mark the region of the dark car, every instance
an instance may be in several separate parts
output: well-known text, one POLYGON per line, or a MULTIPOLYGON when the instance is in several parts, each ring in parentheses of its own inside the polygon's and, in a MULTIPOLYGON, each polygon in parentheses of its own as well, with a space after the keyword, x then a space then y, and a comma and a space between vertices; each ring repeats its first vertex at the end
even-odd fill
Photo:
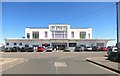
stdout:
POLYGON ((34 48, 32 47, 28 47, 27 50, 27 52, 34 52, 34 48))
POLYGON ((13 47, 11 50, 11 52, 19 52, 20 51, 20 47, 13 47))
POLYGON ((27 52, 28 47, 22 47, 20 50, 20 52, 27 52))
POLYGON ((92 49, 94 51, 98 51, 99 49, 99 47, 97 46, 93 46, 92 49))
MULTIPOLYGON (((117 57, 119 57, 117 59, 119 60, 117 60, 120 64, 120 52, 119 50, 117 57)), ((120 48, 118 49, 120 50, 120 48)))
POLYGON ((41 52, 45 51, 45 48, 41 47, 38 47, 37 52, 41 52))
POLYGON ((82 47, 80 46, 76 46, 74 50, 74 52, 82 52, 82 47))
POLYGON ((6 47, 4 50, 4 52, 11 52, 12 48, 10 47, 6 47))
POLYGON ((113 61, 120 62, 120 53, 117 48, 113 48, 111 49, 107 52, 108 56, 108 59, 113 61))

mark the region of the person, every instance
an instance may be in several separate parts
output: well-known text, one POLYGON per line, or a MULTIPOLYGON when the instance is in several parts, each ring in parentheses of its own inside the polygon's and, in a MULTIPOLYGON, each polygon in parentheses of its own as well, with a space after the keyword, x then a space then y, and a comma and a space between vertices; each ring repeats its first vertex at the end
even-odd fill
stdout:
POLYGON ((36 51, 36 47, 33 47, 34 51, 35 53, 36 51))
POLYGON ((56 50, 58 50, 58 46, 57 45, 56 50))

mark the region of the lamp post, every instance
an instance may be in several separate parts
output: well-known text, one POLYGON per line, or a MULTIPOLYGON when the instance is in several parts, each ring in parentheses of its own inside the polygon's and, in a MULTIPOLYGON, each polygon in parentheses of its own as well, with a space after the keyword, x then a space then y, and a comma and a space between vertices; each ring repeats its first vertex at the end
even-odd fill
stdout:
POLYGON ((117 23, 117 44, 118 52, 120 52, 120 48, 119 50, 120 46, 120 13, 119 15, 120 11, 119 13, 120 9, 119 11, 120 7, 119 9, 120 4, 120 0, 119 2, 116 2, 116 11, 117 23))

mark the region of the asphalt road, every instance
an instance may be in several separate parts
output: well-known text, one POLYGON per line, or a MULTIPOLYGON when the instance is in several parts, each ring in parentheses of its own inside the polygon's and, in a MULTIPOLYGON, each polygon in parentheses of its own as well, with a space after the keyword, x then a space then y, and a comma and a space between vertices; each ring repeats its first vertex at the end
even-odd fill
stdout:
POLYGON ((72 52, 70 53, 56 52, 53 52, 49 53, 3 53, 2 56, 4 58, 23 58, 23 63, 21 63, 12 67, 8 69, 3 71, 3 74, 117 74, 114 72, 109 70, 94 64, 86 61, 86 58, 93 57, 102 57, 107 53, 105 52, 84 52, 76 53, 72 52))

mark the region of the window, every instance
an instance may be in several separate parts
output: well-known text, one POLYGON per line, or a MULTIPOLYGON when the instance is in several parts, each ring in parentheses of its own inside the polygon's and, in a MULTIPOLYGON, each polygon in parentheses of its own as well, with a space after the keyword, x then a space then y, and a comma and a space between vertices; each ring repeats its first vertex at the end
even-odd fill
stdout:
POLYGON ((74 38, 74 32, 71 32, 71 38, 74 38))
POLYGON ((33 32, 33 38, 38 39, 39 39, 39 32, 33 32))
POLYGON ((76 47, 76 43, 69 43, 69 47, 76 47))
POLYGON ((9 45, 9 43, 6 43, 6 45, 9 45))
POLYGON ((54 39, 54 34, 52 34, 52 39, 54 39))
POLYGON ((97 46, 103 47, 104 45, 104 43, 97 43, 97 46))
POLYGON ((45 31, 45 38, 47 38, 47 31, 45 31))
POLYGON ((27 33, 27 38, 30 38, 30 33, 27 33))
POLYGON ((90 40, 90 32, 88 35, 88 36, 90 40))
POLYGON ((17 43, 14 43, 14 45, 17 45, 17 43))
POLYGON ((21 45, 22 45, 22 43, 18 44, 21 45))
POLYGON ((26 43, 25 47, 29 47, 28 43, 27 45, 26 43))
POLYGON ((55 31, 54 34, 54 38, 57 39, 66 39, 67 38, 67 34, 66 31, 55 31))
POLYGON ((55 31, 55 38, 60 39, 64 39, 64 31, 55 31))
POLYGON ((85 39, 86 37, 86 32, 80 32, 80 37, 81 39, 85 39))
POLYGON ((38 47, 40 45, 33 45, 33 47, 38 47))

